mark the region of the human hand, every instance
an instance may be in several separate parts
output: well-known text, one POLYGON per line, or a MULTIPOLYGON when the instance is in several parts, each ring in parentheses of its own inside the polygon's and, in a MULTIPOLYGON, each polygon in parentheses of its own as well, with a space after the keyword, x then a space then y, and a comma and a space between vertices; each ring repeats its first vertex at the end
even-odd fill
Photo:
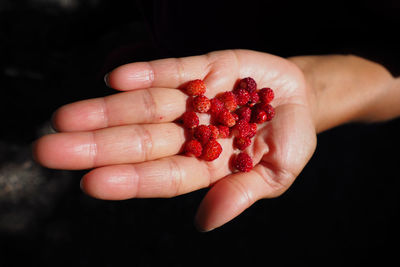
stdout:
MULTIPOLYGON (((311 112, 309 91, 303 75, 299 68, 288 60, 265 53, 246 50, 225 50, 194 57, 164 59, 148 62, 132 63, 118 67, 109 74, 108 81, 111 87, 124 92, 105 97, 76 102, 62 107, 54 113, 53 122, 59 133, 44 136, 35 143, 34 154, 38 162, 47 167, 61 169, 93 169, 82 178, 81 184, 84 191, 91 196, 102 199, 119 200, 131 198, 172 197, 206 187, 211 187, 201 203, 196 216, 196 223, 201 230, 210 230, 222 225, 235 217, 259 199, 277 197, 288 189, 313 154, 316 144, 316 131, 311 112), (235 152, 232 145, 233 139, 218 139, 224 150, 219 158, 211 162, 178 154, 185 141, 184 128, 173 122, 185 112, 187 96, 178 88, 188 81, 202 78, 207 86, 206 96, 210 98, 223 91, 231 91, 237 79, 252 76, 260 87, 271 87, 276 95, 272 103, 277 113, 272 121, 260 125, 251 145, 246 150, 253 160, 254 169, 247 173, 233 172, 229 165, 230 159, 235 152)), ((202 116, 202 123, 207 123, 208 116, 202 116)))

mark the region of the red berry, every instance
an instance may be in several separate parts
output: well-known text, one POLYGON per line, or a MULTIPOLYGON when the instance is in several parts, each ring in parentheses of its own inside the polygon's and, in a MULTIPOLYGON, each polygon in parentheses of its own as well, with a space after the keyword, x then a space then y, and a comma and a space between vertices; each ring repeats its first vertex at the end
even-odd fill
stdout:
POLYGON ((257 85, 254 79, 250 77, 245 77, 247 78, 243 78, 239 83, 239 88, 242 88, 246 90, 250 93, 252 93, 256 91, 257 87, 257 85))
POLYGON ((191 129, 198 126, 199 124, 199 119, 196 113, 192 111, 188 111, 184 113, 182 117, 184 126, 186 128, 191 129))
POLYGON ((209 141, 203 148, 203 159, 207 161, 212 161, 219 157, 222 151, 222 147, 221 146, 217 141, 213 140, 211 141, 209 141))
POLYGON ((193 99, 193 109, 197 112, 203 113, 208 112, 211 106, 211 102, 206 96, 202 95, 198 96, 193 99))
POLYGON ((249 106, 251 107, 258 103, 259 101, 259 96, 257 91, 253 91, 255 92, 250 93, 249 106))
POLYGON ((250 99, 250 95, 248 91, 242 88, 240 88, 236 90, 235 89, 234 93, 236 97, 237 105, 238 105, 242 106, 247 104, 248 103, 250 99))
POLYGON ((228 138, 230 134, 230 130, 229 127, 222 125, 218 125, 219 132, 219 136, 217 137, 222 138, 228 138))
POLYGON ((239 119, 239 116, 235 113, 231 113, 233 117, 235 120, 236 121, 240 120, 239 119))
POLYGON ((200 125, 194 129, 194 138, 195 138, 203 145, 207 143, 210 139, 211 135, 211 129, 206 125, 200 125))
POLYGON ((189 82, 188 83, 186 87, 186 93, 191 96, 203 95, 206 91, 206 89, 205 85, 203 81, 199 79, 194 80, 189 82))
POLYGON ((247 137, 236 137, 234 140, 234 146, 240 150, 243 150, 247 148, 251 143, 251 139, 247 137))
POLYGON ((250 138, 254 137, 256 135, 257 131, 257 124, 255 123, 249 123, 249 133, 247 137, 250 138))
POLYGON ((237 110, 236 111, 237 116, 238 114, 239 120, 244 120, 248 122, 250 121, 251 115, 251 109, 249 107, 245 106, 242 107, 237 110))
POLYGON ((264 103, 260 103, 255 106, 255 108, 258 110, 263 110, 266 114, 267 116, 266 121, 269 121, 273 119, 275 115, 275 111, 273 107, 269 104, 264 103))
POLYGON ((202 146, 200 142, 196 140, 191 140, 187 142, 186 141, 185 148, 185 154, 189 156, 191 156, 200 157, 202 153, 202 146))
POLYGON ((267 116, 267 121, 269 121, 273 119, 275 115, 275 110, 272 106, 268 104, 268 106, 267 104, 264 110, 266 112, 267 116))
POLYGON ((269 104, 274 98, 274 93, 272 89, 270 88, 262 88, 258 93, 260 100, 263 103, 269 104))
POLYGON ((244 120, 239 120, 235 125, 233 128, 233 134, 237 137, 246 137, 249 135, 250 127, 248 122, 244 120))
POLYGON ((224 108, 224 104, 221 100, 217 98, 213 98, 212 100, 211 98, 211 105, 210 110, 211 114, 217 116, 224 108))
POLYGON ((240 171, 243 172, 249 172, 253 167, 253 163, 251 158, 247 153, 243 152, 240 152, 236 157, 234 163, 234 167, 240 171))
POLYGON ((263 123, 264 122, 267 120, 267 115, 265 111, 261 109, 257 108, 253 111, 252 116, 252 122, 259 124, 263 123))
POLYGON ((214 140, 218 138, 219 136, 219 131, 218 127, 217 127, 213 125, 209 125, 208 127, 210 128, 211 132, 210 140, 214 140))
POLYGON ((229 111, 233 111, 236 110, 237 106, 237 104, 236 97, 234 93, 230 91, 227 91, 218 96, 219 99, 224 103, 224 107, 229 111))
POLYGON ((236 123, 235 117, 229 111, 225 109, 221 111, 218 116, 218 121, 222 124, 228 127, 233 127, 236 123))

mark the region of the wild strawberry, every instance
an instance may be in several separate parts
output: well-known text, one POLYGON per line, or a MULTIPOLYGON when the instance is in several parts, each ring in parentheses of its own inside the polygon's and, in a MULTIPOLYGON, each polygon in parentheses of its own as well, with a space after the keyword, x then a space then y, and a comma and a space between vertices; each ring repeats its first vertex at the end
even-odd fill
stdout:
POLYGON ((238 115, 239 119, 240 120, 244 120, 248 122, 250 121, 251 115, 251 109, 249 107, 245 106, 242 107, 236 110, 236 114, 238 115))
POLYGON ((196 140, 191 140, 185 143, 185 154, 189 156, 191 156, 200 157, 202 153, 202 146, 200 142, 196 140))
POLYGON ((187 111, 182 115, 183 123, 184 127, 188 129, 191 129, 197 127, 199 124, 199 119, 196 113, 192 111, 187 111))
POLYGON ((234 161, 234 167, 240 171, 243 172, 249 172, 253 167, 253 163, 251 158, 247 153, 243 152, 240 152, 236 157, 234 161))
POLYGON ((234 146, 240 150, 245 150, 249 145, 250 147, 251 141, 251 139, 247 137, 235 137, 234 142, 234 146))
POLYGON ((230 130, 229 127, 222 125, 218 125, 219 135, 218 137, 221 138, 228 138, 230 134, 230 130))
POLYGON ((217 116, 224 108, 224 104, 221 100, 217 98, 213 98, 212 100, 211 98, 211 104, 210 111, 212 115, 217 116))
POLYGON ((210 139, 211 135, 211 129, 206 125, 200 125, 194 129, 194 138, 199 141, 202 145, 206 144, 210 139))
POLYGON ((250 138, 254 137, 256 135, 257 131, 257 124, 255 123, 249 123, 249 132, 247 137, 250 138))
POLYGON ((240 88, 236 90, 235 89, 234 93, 236 97, 237 105, 241 106, 245 105, 249 102, 250 98, 250 94, 249 93, 246 89, 240 88))
POLYGON ((267 121, 269 121, 273 119, 275 115, 275 110, 272 106, 268 104, 268 106, 267 104, 264 110, 266 112, 267 116, 267 121))
POLYGON ((255 106, 255 107, 257 110, 261 110, 265 112, 267 116, 266 119, 266 121, 269 121, 273 119, 275 115, 275 111, 273 107, 269 104, 264 103, 260 103, 255 106))
POLYGON ((186 93, 191 96, 195 96, 202 95, 206 92, 206 87, 203 81, 199 79, 189 81, 186 87, 186 93))
POLYGON ((211 108, 211 103, 210 101, 206 96, 202 95, 198 96, 193 99, 193 107, 194 111, 201 113, 209 112, 207 111, 211 108))
POLYGON ((233 134, 237 137, 246 137, 249 135, 250 127, 248 122, 244 120, 239 120, 235 125, 232 130, 233 134))
POLYGON ((229 111, 233 111, 236 110, 237 106, 237 104, 236 97, 234 93, 230 91, 227 91, 218 96, 219 99, 224 103, 224 107, 229 111))
POLYGON ((221 111, 218 116, 218 121, 223 125, 228 126, 226 127, 231 127, 235 125, 236 123, 235 117, 226 109, 225 109, 221 111))
POLYGON ((249 104, 247 104, 251 107, 258 103, 259 101, 259 96, 257 91, 255 91, 251 93, 250 94, 249 104))
POLYGON ((269 104, 274 98, 274 91, 270 88, 262 88, 258 93, 260 100, 263 103, 269 104))
POLYGON ((204 145, 203 150, 202 158, 207 161, 212 161, 219 157, 222 151, 222 147, 221 146, 217 141, 213 140, 204 145))
POLYGON ((252 119, 251 117, 252 122, 259 124, 260 124, 266 121, 267 119, 267 115, 265 111, 261 109, 257 108, 252 112, 252 119))
POLYGON ((214 140, 218 138, 219 136, 219 131, 218 127, 217 127, 213 125, 209 125, 208 127, 209 127, 211 131, 210 140, 214 140))
POLYGON ((257 85, 254 79, 250 77, 245 77, 247 78, 243 78, 239 83, 239 88, 242 88, 246 90, 250 93, 252 93, 256 91, 257 87, 257 85))

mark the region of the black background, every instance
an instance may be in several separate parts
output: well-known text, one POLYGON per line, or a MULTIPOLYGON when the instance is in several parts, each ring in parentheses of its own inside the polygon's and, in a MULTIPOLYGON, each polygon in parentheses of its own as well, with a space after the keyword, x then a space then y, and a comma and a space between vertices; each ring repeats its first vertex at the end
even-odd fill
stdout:
MULTIPOLYGON (((399 119, 372 125, 345 125, 318 135, 318 148, 312 159, 290 189, 279 198, 259 201, 237 218, 220 228, 208 233, 200 233, 193 227, 193 217, 206 189, 170 199, 135 199, 118 202, 96 200, 84 195, 79 188, 79 180, 84 172, 68 172, 37 169, 39 183, 34 188, 27 179, 15 178, 18 188, 11 199, 0 195, 0 266, 16 266, 26 262, 31 266, 179 266, 229 264, 243 264, 273 266, 312 264, 327 265, 355 265, 369 263, 398 263, 399 187, 398 159, 400 123, 399 119)), ((9 177, 21 170, 21 164, 29 159, 29 147, 56 108, 70 102, 114 93, 102 83, 104 74, 120 64, 141 60, 198 54, 218 49, 245 48, 268 52, 285 57, 306 54, 352 53, 381 63, 395 75, 400 75, 400 61, 399 42, 395 40, 400 28, 400 4, 396 1, 321 1, 317 3, 282 1, 246 1, 240 4, 227 1, 118 1, 95 0, 87 1, 27 0, 23 1, 1 0, 0 5, 0 124, 0 193, 9 187, 1 183, 7 167, 9 177)))

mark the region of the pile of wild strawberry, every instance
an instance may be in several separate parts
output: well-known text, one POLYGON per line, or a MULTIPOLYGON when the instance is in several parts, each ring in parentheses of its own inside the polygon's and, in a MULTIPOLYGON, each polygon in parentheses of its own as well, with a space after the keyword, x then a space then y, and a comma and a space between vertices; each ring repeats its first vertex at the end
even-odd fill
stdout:
MULTIPOLYGON (((240 80, 238 87, 233 90, 222 93, 211 99, 207 98, 204 94, 206 91, 205 83, 199 79, 191 81, 186 86, 186 92, 190 97, 191 105, 189 105, 192 109, 184 113, 182 117, 184 127, 189 130, 188 136, 190 136, 189 141, 186 142, 184 148, 186 155, 198 157, 208 161, 212 161, 219 157, 222 151, 222 147, 216 140, 219 138, 227 138, 233 135, 235 139, 233 143, 235 148, 241 151, 245 150, 251 143, 251 138, 255 136, 257 131, 257 125, 271 120, 275 114, 274 108, 270 104, 274 97, 274 91, 270 88, 263 88, 257 91, 257 85, 253 78, 249 77, 240 80), (214 124, 206 125, 199 125, 199 118, 196 113, 209 113, 214 124)), ((236 169, 243 172, 249 172, 253 167, 253 163, 251 157, 245 152, 240 152, 234 160, 233 164, 236 169)))

